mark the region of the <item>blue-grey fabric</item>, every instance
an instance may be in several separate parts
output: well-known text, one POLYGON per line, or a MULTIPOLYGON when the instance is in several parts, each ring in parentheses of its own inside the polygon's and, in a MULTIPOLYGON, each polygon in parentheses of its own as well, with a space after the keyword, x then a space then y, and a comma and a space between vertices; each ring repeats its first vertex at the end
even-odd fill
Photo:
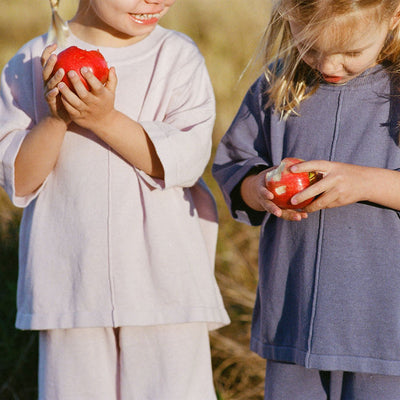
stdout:
POLYGON ((271 361, 267 361, 265 381, 265 391, 264 400, 396 400, 400 399, 400 376, 395 376, 337 371, 321 371, 314 369, 308 369, 298 365, 271 361))
POLYGON ((375 204, 361 203, 310 213, 309 218, 299 222, 287 221, 268 214, 251 210, 242 202, 238 188, 243 178, 256 170, 276 165, 285 157, 298 157, 306 160, 321 159, 396 170, 400 170, 400 150, 398 146, 398 117, 396 91, 386 71, 379 64, 344 85, 321 84, 316 93, 301 103, 298 116, 292 115, 285 121, 266 106, 266 80, 261 76, 249 90, 231 126, 219 144, 213 166, 213 175, 218 182, 234 218, 247 224, 262 225, 259 250, 259 282, 253 318, 251 348, 264 358, 293 363, 321 370, 341 370, 379 374, 400 375, 400 227, 399 212, 375 204))

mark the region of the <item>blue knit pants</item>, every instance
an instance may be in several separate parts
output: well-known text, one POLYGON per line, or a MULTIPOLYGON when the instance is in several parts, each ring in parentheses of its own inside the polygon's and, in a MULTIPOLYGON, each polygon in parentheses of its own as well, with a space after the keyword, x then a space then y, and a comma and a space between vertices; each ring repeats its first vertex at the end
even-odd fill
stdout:
POLYGON ((335 371, 321 371, 314 369, 308 369, 298 365, 276 362, 267 360, 265 388, 265 400, 400 400, 400 376, 391 376, 335 371))

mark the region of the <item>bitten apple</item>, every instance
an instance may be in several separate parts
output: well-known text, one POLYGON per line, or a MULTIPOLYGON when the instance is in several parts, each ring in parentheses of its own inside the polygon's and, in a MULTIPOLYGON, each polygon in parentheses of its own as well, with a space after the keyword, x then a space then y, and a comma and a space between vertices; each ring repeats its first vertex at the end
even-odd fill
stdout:
POLYGON ((314 172, 305 172, 295 173, 291 172, 289 168, 293 165, 305 161, 301 159, 291 157, 289 158, 284 158, 278 167, 268 172, 266 178, 267 181, 266 186, 269 191, 273 193, 274 197, 273 202, 279 207, 283 209, 302 209, 313 201, 313 197, 301 203, 294 205, 289 202, 293 196, 319 180, 320 176, 314 172))
POLYGON ((104 84, 108 80, 109 69, 106 61, 102 54, 97 50, 90 50, 90 51, 79 48, 75 46, 71 46, 61 52, 57 56, 57 61, 53 70, 53 74, 60 68, 64 69, 65 75, 62 80, 72 91, 74 89, 67 75, 68 71, 74 70, 78 75, 82 82, 88 90, 91 90, 87 82, 81 73, 81 68, 86 67, 91 70, 94 75, 104 84))

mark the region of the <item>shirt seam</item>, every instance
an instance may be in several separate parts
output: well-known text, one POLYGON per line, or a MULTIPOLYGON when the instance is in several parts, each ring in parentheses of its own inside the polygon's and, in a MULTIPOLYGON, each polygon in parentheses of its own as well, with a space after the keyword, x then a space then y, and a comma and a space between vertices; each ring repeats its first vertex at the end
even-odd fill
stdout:
POLYGON ((114 283, 112 269, 111 239, 111 200, 112 202, 111 193, 111 186, 112 182, 111 171, 111 155, 110 148, 108 145, 108 152, 107 156, 108 166, 108 172, 107 183, 108 187, 107 200, 108 205, 107 212, 107 240, 108 270, 109 286, 110 294, 111 314, 111 318, 113 326, 116 326, 115 306, 115 302, 114 283))
MULTIPOLYGON (((310 358, 312 354, 312 350, 314 335, 314 331, 318 300, 320 272, 321 266, 322 250, 322 246, 324 231, 325 210, 321 210, 320 215, 317 243, 317 251, 315 265, 315 275, 313 293, 311 313, 309 330, 307 342, 307 351, 305 357, 305 365, 310 368, 310 358)), ((338 138, 339 132, 340 117, 343 100, 342 96, 342 92, 339 92, 338 97, 338 101, 335 124, 329 158, 330 162, 335 158, 336 146, 338 138)))

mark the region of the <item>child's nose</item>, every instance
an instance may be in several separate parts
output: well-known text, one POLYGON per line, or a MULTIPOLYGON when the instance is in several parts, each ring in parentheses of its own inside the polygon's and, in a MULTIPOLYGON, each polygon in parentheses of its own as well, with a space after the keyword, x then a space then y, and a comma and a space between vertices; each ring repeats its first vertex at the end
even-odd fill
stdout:
POLYGON ((334 75, 340 71, 342 67, 342 59, 340 55, 325 55, 327 56, 322 56, 318 61, 318 70, 322 73, 328 75, 334 75))

